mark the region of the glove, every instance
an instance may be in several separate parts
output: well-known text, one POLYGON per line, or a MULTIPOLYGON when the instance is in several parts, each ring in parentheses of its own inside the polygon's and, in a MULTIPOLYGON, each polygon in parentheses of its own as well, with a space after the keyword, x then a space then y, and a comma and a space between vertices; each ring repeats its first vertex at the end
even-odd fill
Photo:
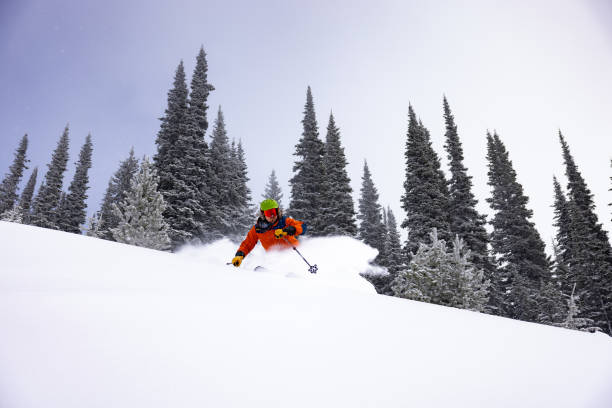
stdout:
POLYGON ((293 226, 286 226, 283 230, 286 234, 292 236, 296 234, 296 228, 293 226))
POLYGON ((236 254, 236 256, 232 259, 232 263, 235 267, 239 267, 244 258, 244 253, 240 251, 239 250, 236 254))
POLYGON ((275 237, 278 239, 283 238, 288 235, 293 236, 296 232, 296 228, 293 226, 288 226, 282 229, 276 229, 275 232, 275 237))

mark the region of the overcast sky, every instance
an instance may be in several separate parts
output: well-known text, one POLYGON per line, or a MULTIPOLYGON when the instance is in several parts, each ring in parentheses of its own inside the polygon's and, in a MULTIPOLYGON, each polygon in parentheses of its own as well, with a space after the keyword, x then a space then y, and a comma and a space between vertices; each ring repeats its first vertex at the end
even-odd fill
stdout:
POLYGON ((70 183, 80 147, 90 131, 94 145, 87 213, 97 211, 109 179, 133 146, 138 157, 155 154, 155 139, 177 65, 182 58, 190 81, 199 47, 203 45, 208 56, 209 80, 217 89, 209 97, 209 135, 218 106, 223 106, 229 137, 244 142, 253 198, 259 200, 271 170, 276 169, 287 202, 296 143, 299 139, 307 86, 311 85, 322 139, 332 110, 347 154, 355 200, 359 195, 364 158, 368 161, 383 206, 390 205, 400 222, 406 217, 400 206, 405 171, 404 156, 409 102, 431 133, 433 143, 447 171, 441 98, 446 95, 454 113, 481 212, 492 215, 484 200, 490 195, 486 173, 486 130, 496 130, 507 147, 534 214, 534 222, 549 248, 552 236, 553 174, 566 186, 557 131, 563 131, 577 163, 595 197, 599 219, 610 232, 612 132, 612 3, 606 0, 502 1, 127 1, 0 0, 0 177, 8 171, 21 136, 28 132, 30 167, 39 166, 39 185, 65 124, 70 123, 71 155, 64 188, 70 183))

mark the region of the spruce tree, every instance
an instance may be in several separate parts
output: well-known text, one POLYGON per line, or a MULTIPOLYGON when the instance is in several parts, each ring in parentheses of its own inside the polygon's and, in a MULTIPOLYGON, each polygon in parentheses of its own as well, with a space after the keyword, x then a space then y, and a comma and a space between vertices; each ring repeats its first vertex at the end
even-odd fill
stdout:
POLYGON ((559 131, 559 139, 561 144, 568 182, 569 207, 571 247, 571 254, 568 261, 575 281, 576 289, 578 296, 582 301, 582 317, 592 319, 595 325, 612 335, 612 251, 607 233, 599 222, 596 213, 592 195, 573 158, 562 134, 559 131))
POLYGON ((564 320, 561 324, 557 325, 568 329, 579 330, 588 330, 593 323, 591 319, 580 317, 581 311, 578 304, 579 302, 579 297, 575 293, 575 283, 571 293, 567 300, 567 313, 564 320))
POLYGON ((238 238, 243 238, 252 225, 251 202, 251 193, 247 184, 249 180, 245 156, 241 141, 239 141, 237 147, 233 141, 231 151, 231 156, 233 164, 233 173, 230 188, 231 200, 228 204, 231 214, 230 234, 238 238))
POLYGON ((97 238, 102 238, 100 228, 99 230, 101 218, 99 213, 97 213, 92 216, 88 218, 88 224, 86 228, 86 236, 97 238))
POLYGON ((340 132, 335 123, 333 114, 330 114, 326 137, 324 161, 327 193, 325 198, 326 204, 324 217, 325 217, 322 235, 340 235, 355 236, 357 231, 355 220, 355 214, 354 203, 352 197, 352 189, 350 185, 350 179, 346 171, 347 161, 340 139, 340 132))
POLYGON ((489 185, 492 189, 491 197, 486 199, 495 213, 491 222, 493 229, 491 236, 491 243, 498 265, 497 293, 503 294, 498 312, 504 316, 529 321, 536 321, 538 317, 538 293, 543 281, 549 274, 549 264, 544 251, 544 244, 530 219, 533 213, 527 208, 528 198, 524 195, 522 186, 518 183, 516 174, 505 147, 497 134, 492 135, 487 133, 487 152, 489 185))
POLYGON ((207 112, 208 108, 207 101, 210 93, 215 89, 214 86, 208 83, 207 75, 208 67, 206 58, 206 54, 202 46, 196 59, 196 65, 193 74, 191 84, 191 90, 189 102, 189 106, 190 114, 194 121, 196 126, 196 136, 199 141, 203 142, 203 148, 207 148, 204 138, 208 127, 207 112))
POLYGON ((209 230, 214 229, 210 215, 215 213, 214 202, 216 193, 210 183, 211 177, 210 161, 215 159, 210 156, 209 147, 205 140, 205 136, 209 125, 207 115, 208 107, 207 103, 209 95, 215 88, 208 81, 207 73, 208 65, 203 47, 202 46, 196 59, 196 65, 192 77, 189 104, 189 115, 194 130, 192 143, 189 144, 190 172, 187 182, 192 185, 192 189, 197 193, 197 205, 193 205, 194 218, 200 230, 198 234, 201 240, 206 240, 209 235, 209 230))
POLYGON ((62 191, 63 177, 68 161, 69 135, 69 129, 67 124, 62 135, 59 140, 56 148, 52 155, 51 163, 48 166, 48 170, 42 183, 34 200, 31 221, 32 225, 54 229, 59 228, 56 224, 57 214, 57 208, 61 198, 62 191))
POLYGON ((174 87, 168 92, 168 105, 156 141, 158 151, 154 158, 154 162, 160 178, 159 191, 163 194, 166 205, 164 216, 169 226, 169 235, 174 249, 185 243, 198 241, 202 232, 205 210, 202 205, 201 190, 199 186, 204 175, 200 166, 202 152, 197 149, 201 146, 196 143, 196 134, 195 124, 188 108, 188 95, 183 64, 182 60, 177 69, 174 82, 174 87))
POLYGON ((325 152, 325 146, 320 139, 311 90, 308 86, 303 122, 303 132, 296 147, 294 155, 299 157, 294 164, 293 169, 294 175, 290 181, 291 189, 291 198, 289 212, 292 217, 305 222, 308 226, 308 235, 322 236, 325 225, 324 215, 326 210, 325 194, 328 190, 326 186, 325 168, 323 159, 325 152))
POLYGON ((114 210, 119 220, 118 226, 112 230, 115 240, 122 243, 159 250, 170 249, 170 240, 167 232, 168 228, 163 216, 165 206, 162 194, 158 192, 157 184, 159 179, 154 168, 146 157, 142 161, 139 172, 132 180, 130 190, 120 205, 114 204, 114 210))
POLYGON ((92 164, 91 159, 93 148, 90 133, 86 138, 85 142, 81 149, 74 176, 68 190, 69 191, 63 204, 58 210, 59 217, 58 224, 59 229, 69 232, 81 234, 81 226, 86 222, 86 210, 87 206, 86 202, 89 179, 88 172, 92 164))
MULTIPOLYGON (((361 221, 358 228, 358 237, 366 244, 378 250, 380 254, 384 252, 385 236, 385 227, 382 221, 382 209, 379 203, 379 196, 366 161, 364 161, 364 169, 363 171, 361 193, 359 201, 357 218, 361 221)), ((381 258, 377 257, 375 261, 380 262, 381 258)))
POLYGON ((576 278, 572 273, 570 266, 573 262, 575 256, 574 241, 571 230, 572 222, 570 215, 570 203, 568 203, 561 186, 556 177, 553 177, 554 197, 554 225, 557 230, 554 243, 555 263, 554 268, 555 274, 559 280, 562 289, 564 293, 568 293, 572 288, 576 278))
POLYGON ((18 148, 15 153, 15 157, 13 163, 10 167, 8 172, 0 185, 0 214, 13 209, 18 197, 17 191, 19 183, 22 177, 24 170, 28 168, 26 164, 29 160, 26 159, 26 153, 28 145, 27 133, 22 138, 18 148))
POLYGON ((433 229, 430 236, 431 244, 421 243, 410 263, 409 269, 401 270, 392 284, 392 290, 395 296, 442 305, 482 312, 486 310, 488 299, 488 290, 490 283, 484 276, 484 272, 475 268, 470 261, 470 251, 459 237, 455 237, 452 250, 448 250, 445 240, 440 240, 435 229, 433 229))
POLYGON ((409 258, 418 248, 420 242, 427 242, 430 237, 431 230, 435 227, 441 240, 450 238, 449 194, 444 175, 440 168, 440 161, 436 153, 433 149, 428 131, 417 118, 412 106, 409 106, 409 120, 405 153, 406 163, 406 178, 404 182, 405 191, 401 198, 402 208, 407 212, 407 217, 400 226, 408 229, 408 238, 405 248, 405 255, 409 258))
POLYGON ((402 252, 399 233, 398 233, 396 220, 390 207, 386 209, 383 208, 383 216, 384 234, 382 250, 377 258, 377 263, 387 269, 388 275, 378 276, 366 276, 375 287, 378 293, 394 296, 391 286, 398 273, 403 267, 402 261, 403 257, 402 252))
POLYGON ((220 106, 213 127, 212 139, 210 146, 210 155, 213 159, 210 163, 211 174, 208 184, 214 192, 212 210, 209 216, 208 240, 218 239, 233 232, 234 219, 229 207, 233 207, 233 200, 236 200, 235 186, 237 174, 235 170, 236 161, 232 159, 232 151, 226 129, 224 115, 220 106))
POLYGON ((399 270, 403 267, 403 260, 401 247, 400 236, 397 227, 396 219, 390 207, 388 207, 386 213, 386 229, 387 233, 385 242, 387 258, 384 266, 386 266, 391 275, 395 276, 399 270))
POLYGON ((15 205, 10 209, 5 211, 4 213, 0 214, 0 221, 4 221, 8 222, 19 223, 19 224, 23 223, 23 217, 22 213, 17 205, 15 205))
POLYGON ((445 136, 446 140, 445 146, 448 156, 451 177, 448 182, 450 198, 450 226, 452 234, 464 239, 465 243, 472 252, 472 262, 480 269, 484 270, 487 278, 492 279, 495 270, 488 253, 488 235, 485 228, 486 216, 478 213, 476 206, 478 202, 472 192, 472 177, 467 174, 467 168, 463 165, 464 158, 462 145, 459 137, 457 128, 446 97, 443 100, 444 115, 446 130, 445 136))
POLYGON ((24 189, 22 193, 19 201, 19 205, 20 211, 22 215, 22 219, 24 224, 30 224, 30 212, 32 204, 32 200, 34 193, 37 178, 38 168, 39 167, 35 167, 32 172, 24 189))
POLYGON ((114 240, 111 230, 117 227, 119 220, 113 210, 113 204, 119 205, 125 198, 131 187, 131 181, 139 169, 138 161, 135 156, 133 147, 132 147, 127 158, 120 162, 119 168, 110 179, 102 202, 100 211, 95 216, 96 220, 97 236, 107 240, 114 240))
POLYGON ((263 199, 273 199, 278 203, 280 208, 283 208, 282 201, 283 194, 275 173, 275 170, 272 170, 262 196, 263 199))

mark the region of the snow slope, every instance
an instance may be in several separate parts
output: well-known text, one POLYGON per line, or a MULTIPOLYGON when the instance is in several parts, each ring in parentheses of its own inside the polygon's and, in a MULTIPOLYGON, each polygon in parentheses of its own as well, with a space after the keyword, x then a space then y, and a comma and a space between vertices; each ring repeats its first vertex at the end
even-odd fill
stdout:
POLYGON ((293 251, 271 254, 259 250, 247 257, 241 269, 225 265, 237 248, 226 240, 201 248, 187 248, 177 254, 163 253, 66 233, 0 222, 0 408, 62 407, 450 407, 612 407, 612 339, 606 335, 577 332, 377 295, 369 283, 358 276, 376 252, 349 238, 321 238, 304 242, 300 249, 308 261, 319 264, 319 274, 310 275, 305 264, 293 251), (246 268, 265 263, 269 271, 255 272, 246 268))

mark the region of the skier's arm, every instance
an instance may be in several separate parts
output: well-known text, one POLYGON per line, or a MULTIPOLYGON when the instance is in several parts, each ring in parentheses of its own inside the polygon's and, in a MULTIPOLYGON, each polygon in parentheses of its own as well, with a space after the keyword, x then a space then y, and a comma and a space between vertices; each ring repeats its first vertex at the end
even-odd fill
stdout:
POLYGON ((249 231, 245 239, 241 244, 236 254, 244 257, 254 248, 258 241, 257 233, 256 233, 254 225, 249 231))
POLYGON ((301 235, 306 232, 306 224, 302 222, 288 217, 285 221, 286 225, 283 231, 290 235, 296 236, 301 235))

